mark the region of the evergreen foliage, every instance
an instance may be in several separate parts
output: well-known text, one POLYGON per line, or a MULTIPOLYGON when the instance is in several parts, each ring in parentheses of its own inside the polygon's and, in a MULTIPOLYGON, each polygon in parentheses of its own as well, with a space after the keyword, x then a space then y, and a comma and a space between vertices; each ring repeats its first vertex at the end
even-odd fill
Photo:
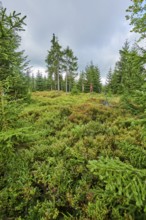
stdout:
POLYGON ((98 66, 95 66, 91 61, 90 65, 88 65, 86 66, 84 76, 82 72, 82 75, 79 77, 83 77, 78 81, 80 81, 82 85, 80 85, 80 89, 84 84, 84 91, 86 92, 90 92, 91 88, 92 85, 92 91, 95 92, 100 93, 101 91, 101 87, 100 72, 98 66))
POLYGON ((46 79, 44 78, 43 77, 40 71, 38 71, 36 77, 36 81, 35 85, 36 87, 36 91, 42 91, 46 89, 45 83, 46 79))
POLYGON ((84 92, 85 91, 86 79, 85 72, 84 71, 80 73, 78 83, 78 87, 81 92, 84 92))
POLYGON ((77 75, 78 64, 77 63, 77 57, 74 56, 73 52, 69 47, 69 46, 65 49, 63 50, 61 45, 59 43, 57 38, 54 33, 51 42, 51 48, 49 52, 48 50, 48 54, 46 60, 47 66, 48 78, 49 90, 65 90, 67 93, 68 91, 70 92, 73 86, 75 78, 77 75), (65 83, 63 77, 63 73, 65 73, 65 83))
MULTIPOLYGON (((100 70, 91 62, 79 76, 79 80, 75 81, 77 66, 77 59, 69 47, 63 50, 54 33, 51 42, 51 48, 46 58, 48 77, 43 77, 39 70, 36 77, 32 76, 29 70, 25 72, 26 60, 22 52, 18 52, 20 41, 18 31, 23 30, 24 20, 26 18, 14 12, 7 16, 6 9, 0 8, 0 127, 0 219, 17 220, 50 220, 55 219, 98 220, 146 220, 146 114, 145 49, 134 46, 131 50, 127 41, 119 52, 120 58, 112 72, 110 68, 107 78, 106 91, 122 95, 122 99, 118 96, 110 96, 108 103, 101 91, 100 70), (32 99, 28 103, 23 102, 28 97, 28 86, 30 91, 38 91, 32 93, 32 99), (58 90, 71 91, 69 94, 58 90), (63 72, 67 74, 63 79, 63 72), (41 92, 45 90, 57 90, 41 92), (79 90, 86 93, 79 93, 79 90)), ((133 0, 133 4, 127 11, 133 14, 129 18, 134 26, 133 30, 141 34, 142 39, 145 35, 145 5, 143 0, 133 0)))
POLYGON ((71 91, 72 88, 74 83, 75 77, 77 76, 77 72, 76 72, 78 68, 77 59, 77 57, 75 57, 72 50, 68 47, 64 50, 63 64, 63 68, 66 73, 65 79, 66 83, 66 92, 71 91))
POLYGON ((145 63, 144 59, 142 59, 142 55, 140 55, 140 53, 137 47, 135 45, 131 50, 129 47, 129 43, 126 41, 123 47, 119 52, 120 54, 120 58, 118 62, 116 64, 113 73, 110 72, 110 80, 108 86, 109 86, 113 93, 122 94, 127 93, 131 93, 135 91, 136 90, 141 90, 142 87, 144 83, 145 75, 144 63, 145 63))
POLYGON ((131 115, 117 98, 110 98, 110 106, 103 105, 104 97, 96 93, 71 95, 61 92, 54 91, 50 92, 37 92, 32 94, 32 102, 17 114, 17 121, 15 118, 15 124, 7 124, 7 129, 0 133, 0 170, 1 174, 0 185, 0 218, 3 219, 107 219, 146 219, 146 209, 145 211, 146 197, 145 181, 146 175, 146 152, 145 145, 146 139, 145 118, 141 119, 141 115, 131 115))
POLYGON ((15 99, 24 98, 27 96, 28 90, 26 83, 26 80, 24 74, 24 70, 27 64, 26 59, 23 54, 23 51, 18 52, 18 50, 20 43, 20 38, 18 34, 18 31, 22 31, 23 29, 25 17, 21 17, 21 13, 17 14, 15 11, 9 15, 7 15, 6 9, 1 8, 0 11, 0 15, 1 19, 0 24, 0 53, 1 57, 0 62, 0 77, 1 85, 3 85, 3 92, 8 95, 10 99, 15 99))
POLYGON ((51 48, 49 52, 48 50, 48 54, 46 60, 47 65, 48 77, 50 82, 51 90, 54 89, 60 90, 60 76, 62 73, 63 57, 63 53, 62 48, 58 41, 58 40, 54 33, 51 42, 51 48))
POLYGON ((113 81, 112 83, 113 76, 112 69, 110 68, 107 75, 106 80, 106 93, 108 91, 109 93, 112 89, 112 87, 113 81))

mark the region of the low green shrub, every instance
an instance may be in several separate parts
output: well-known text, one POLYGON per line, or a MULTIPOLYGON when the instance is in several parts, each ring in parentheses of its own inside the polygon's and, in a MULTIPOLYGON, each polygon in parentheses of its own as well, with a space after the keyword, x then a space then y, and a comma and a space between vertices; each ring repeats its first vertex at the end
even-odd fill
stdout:
POLYGON ((52 92, 37 92, 32 95, 32 102, 24 106, 22 111, 18 112, 15 123, 7 123, 7 129, 3 129, 0 133, 0 219, 22 219, 26 220, 43 219, 59 219, 97 219, 106 220, 117 219, 126 220, 146 219, 146 190, 145 186, 146 174, 146 145, 146 131, 144 113, 135 115, 124 107, 117 97, 110 97, 111 106, 105 106, 100 102, 105 98, 100 94, 79 94, 75 96, 65 94, 61 92, 58 96, 53 90, 52 92))

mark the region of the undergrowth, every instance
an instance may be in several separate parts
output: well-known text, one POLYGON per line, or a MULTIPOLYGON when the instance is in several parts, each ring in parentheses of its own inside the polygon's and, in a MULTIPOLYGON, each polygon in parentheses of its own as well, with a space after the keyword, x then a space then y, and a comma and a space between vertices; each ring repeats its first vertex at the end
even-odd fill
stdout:
POLYGON ((0 196, 0 219, 10 219, 39 220, 56 219, 103 220, 117 219, 122 220, 146 219, 146 129, 145 120, 138 115, 133 115, 123 107, 118 97, 111 97, 108 101, 109 105, 105 105, 105 98, 103 95, 91 94, 79 94, 73 95, 54 91, 50 92, 37 92, 32 94, 32 102, 24 107, 19 113, 17 119, 17 126, 11 126, 0 133, 0 196))

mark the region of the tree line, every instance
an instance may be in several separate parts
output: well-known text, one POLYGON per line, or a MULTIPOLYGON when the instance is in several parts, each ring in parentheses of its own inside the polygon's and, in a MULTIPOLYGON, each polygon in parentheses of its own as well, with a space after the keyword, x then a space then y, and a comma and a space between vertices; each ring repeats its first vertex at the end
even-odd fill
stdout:
POLYGON ((47 68, 46 73, 47 71, 47 76, 42 74, 39 69, 35 77, 29 70, 26 74, 27 78, 30 83, 29 84, 32 91, 38 91, 49 90, 47 91, 56 90, 62 90, 67 92, 71 92, 75 87, 81 92, 90 92, 92 86, 94 92, 101 92, 101 80, 100 71, 97 65, 95 65, 91 62, 90 64, 86 66, 85 70, 81 73, 79 75, 78 70, 78 60, 71 49, 70 49, 68 45, 67 48, 63 49, 61 45, 60 45, 57 37, 56 37, 54 33, 51 42, 51 47, 50 49, 45 60, 47 68))
MULTIPOLYGON (((91 62, 90 64, 86 66, 85 70, 78 74, 78 60, 71 48, 68 46, 64 49, 60 44, 58 39, 54 33, 51 40, 51 47, 48 51, 45 59, 47 76, 44 76, 39 70, 35 77, 31 72, 27 58, 24 54, 24 51, 19 51, 19 47, 21 43, 21 39, 19 35, 19 31, 24 31, 25 21, 25 16, 23 17, 20 13, 12 12, 9 16, 6 10, 1 5, 0 14, 1 19, 0 24, 0 56, 1 54, 0 63, 0 93, 3 94, 11 99, 20 99, 30 97, 28 95, 31 91, 56 90, 62 90, 70 93, 74 88, 80 92, 89 92, 93 91, 98 93, 102 91, 103 87, 101 83, 101 76, 99 68, 91 62)), ((137 90, 142 89, 145 84, 145 68, 144 64, 146 63, 146 50, 135 44, 131 49, 127 40, 121 50, 119 51, 120 57, 118 62, 116 62, 114 70, 110 69, 107 75, 106 84, 104 91, 116 94, 120 94, 137 90)), ((133 31, 140 33, 140 39, 144 39, 145 35, 145 6, 144 1, 133 1, 133 5, 128 8, 126 18, 130 20, 131 24, 134 26, 133 31)))

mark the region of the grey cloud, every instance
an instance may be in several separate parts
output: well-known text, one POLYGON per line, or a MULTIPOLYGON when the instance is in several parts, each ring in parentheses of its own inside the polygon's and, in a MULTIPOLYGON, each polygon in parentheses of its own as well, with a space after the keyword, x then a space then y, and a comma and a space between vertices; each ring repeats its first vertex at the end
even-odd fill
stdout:
POLYGON ((92 60, 96 64, 98 64, 101 70, 101 73, 104 77, 111 65, 112 67, 118 58, 118 52, 128 35, 130 28, 127 21, 125 21, 125 11, 131 3, 130 0, 122 1, 124 0, 51 0, 24 0, 26 1, 15 0, 11 1, 5 0, 3 4, 10 11, 16 10, 24 15, 27 15, 26 24, 27 22, 26 32, 22 34, 22 45, 31 60, 32 65, 45 67, 45 58, 50 47, 50 41, 54 32, 58 36, 60 44, 65 48, 68 44, 73 50, 75 55, 78 57, 80 70, 84 69, 86 65, 92 60))

